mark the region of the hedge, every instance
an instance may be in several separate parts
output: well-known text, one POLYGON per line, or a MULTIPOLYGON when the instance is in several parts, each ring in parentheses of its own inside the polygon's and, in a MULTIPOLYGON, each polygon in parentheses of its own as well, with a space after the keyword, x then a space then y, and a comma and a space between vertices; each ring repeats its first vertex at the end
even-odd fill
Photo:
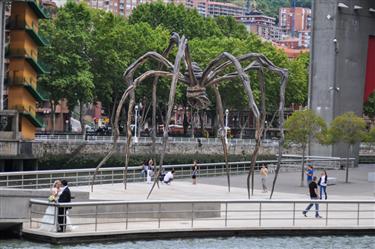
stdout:
MULTIPOLYGON (((54 156, 56 155, 42 158, 38 160, 38 169, 41 170, 66 169, 89 168, 93 168, 97 166, 100 161, 104 157, 100 157, 95 155, 81 155, 71 158, 71 155, 64 155, 54 156)), ((193 160, 197 160, 201 163, 210 163, 223 162, 224 158, 223 155, 206 155, 200 154, 180 155, 166 154, 164 161, 164 165, 183 164, 187 164, 192 163, 193 160)), ((154 156, 148 155, 131 155, 129 162, 129 166, 138 166, 143 164, 143 161, 152 158, 156 158, 156 160, 159 160, 159 155, 154 156)), ((124 156, 114 156, 102 167, 120 167, 124 166, 124 156)), ((245 156, 239 155, 229 155, 228 158, 229 161, 239 161, 250 160, 250 155, 245 156)), ((273 155, 258 155, 258 160, 274 160, 277 158, 273 155)))

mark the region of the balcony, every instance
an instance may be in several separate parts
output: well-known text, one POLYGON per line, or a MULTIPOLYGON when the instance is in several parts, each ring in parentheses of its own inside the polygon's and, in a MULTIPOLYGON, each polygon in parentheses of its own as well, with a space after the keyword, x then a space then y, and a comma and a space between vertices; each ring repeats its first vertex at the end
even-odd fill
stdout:
POLYGON ((9 109, 14 109, 16 110, 22 115, 30 121, 35 127, 40 128, 44 127, 43 121, 35 115, 35 108, 29 105, 27 109, 25 106, 17 105, 12 107, 9 109))
POLYGON ((40 2, 36 0, 15 0, 15 2, 26 2, 28 5, 40 19, 48 19, 49 17, 48 11, 42 6, 38 3, 40 2))
POLYGON ((34 85, 27 81, 25 78, 21 77, 13 77, 9 78, 9 77, 5 79, 5 83, 9 85, 7 86, 23 86, 38 102, 42 102, 47 100, 34 86, 34 85))
POLYGON ((26 60, 33 68, 38 74, 43 74, 47 72, 37 61, 34 57, 32 52, 31 55, 24 49, 13 49, 11 48, 6 51, 6 57, 11 58, 22 58, 26 60))
POLYGON ((44 46, 48 44, 48 41, 41 36, 38 32, 34 30, 34 28, 29 26, 26 22, 22 21, 18 21, 16 22, 12 20, 13 21, 9 21, 6 26, 8 29, 15 30, 25 30, 26 32, 33 40, 38 46, 44 46))

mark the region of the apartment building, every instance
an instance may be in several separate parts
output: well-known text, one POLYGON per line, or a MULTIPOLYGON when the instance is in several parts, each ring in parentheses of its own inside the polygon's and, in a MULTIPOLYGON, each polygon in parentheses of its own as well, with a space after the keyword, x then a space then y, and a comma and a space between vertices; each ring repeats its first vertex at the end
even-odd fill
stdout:
POLYGON ((297 8, 280 8, 279 13, 279 27, 283 29, 287 32, 299 32, 303 31, 308 30, 311 28, 312 20, 311 15, 312 17, 311 9, 299 7, 295 7, 297 8), (294 30, 293 28, 294 25, 294 30))

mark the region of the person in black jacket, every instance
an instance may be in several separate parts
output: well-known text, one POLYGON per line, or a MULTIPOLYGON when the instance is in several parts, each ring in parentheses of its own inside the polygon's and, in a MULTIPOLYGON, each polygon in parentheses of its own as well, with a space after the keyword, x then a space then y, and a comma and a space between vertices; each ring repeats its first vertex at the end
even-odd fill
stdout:
MULTIPOLYGON (((318 192, 317 177, 315 176, 313 176, 312 181, 309 185, 310 199, 313 200, 317 200, 318 198, 318 192)), ((307 217, 307 213, 312 207, 315 203, 315 217, 318 218, 322 218, 319 214, 319 204, 313 202, 309 204, 303 212, 302 212, 305 217, 307 217)))
MULTIPOLYGON (((67 219, 67 213, 66 215, 67 209, 69 209, 72 207, 59 207, 58 210, 58 221, 59 227, 58 232, 64 232, 66 231, 67 219)), ((60 194, 58 199, 58 203, 67 203, 71 202, 71 193, 68 187, 68 182, 65 180, 61 180, 62 187, 61 190, 61 194, 60 194)))

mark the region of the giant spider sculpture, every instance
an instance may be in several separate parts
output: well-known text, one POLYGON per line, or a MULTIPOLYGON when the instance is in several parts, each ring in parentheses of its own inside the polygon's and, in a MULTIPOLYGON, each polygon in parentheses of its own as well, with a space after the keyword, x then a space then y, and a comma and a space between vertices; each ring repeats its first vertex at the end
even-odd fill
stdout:
MULTIPOLYGON (((188 104, 194 108, 198 109, 205 109, 210 105, 210 101, 207 96, 206 92, 206 88, 211 88, 214 92, 216 100, 216 110, 219 120, 220 130, 219 135, 221 139, 223 148, 228 186, 228 191, 230 191, 230 172, 228 164, 228 158, 227 145, 225 139, 224 117, 221 96, 218 89, 218 85, 224 81, 229 81, 235 79, 240 79, 247 95, 249 107, 251 109, 256 121, 256 132, 255 136, 256 142, 255 148, 252 155, 250 169, 247 176, 247 180, 248 198, 250 198, 250 176, 252 180, 251 183, 252 194, 254 189, 254 172, 255 164, 260 145, 265 123, 266 113, 265 103, 266 103, 264 69, 277 73, 280 77, 279 125, 281 133, 281 137, 279 141, 279 148, 278 163, 270 197, 271 199, 279 169, 281 160, 281 148, 284 140, 283 127, 284 94, 287 81, 287 70, 280 68, 276 66, 262 54, 252 53, 237 57, 225 52, 220 55, 209 63, 206 69, 202 70, 197 63, 192 61, 187 40, 184 36, 180 37, 177 33, 173 33, 170 39, 169 45, 161 54, 154 52, 147 52, 128 67, 123 76, 124 80, 128 87, 123 94, 117 108, 114 123, 114 130, 113 147, 97 166, 93 177, 91 187, 92 191, 96 176, 100 168, 111 156, 115 152, 119 135, 119 117, 126 99, 130 96, 127 118, 127 142, 125 148, 125 156, 124 185, 126 190, 127 176, 127 171, 129 159, 130 145, 132 140, 131 129, 132 112, 135 102, 135 89, 147 78, 154 77, 152 92, 152 125, 155 132, 156 126, 156 91, 159 77, 171 78, 171 82, 168 105, 168 109, 166 115, 163 136, 163 144, 159 162, 159 165, 154 182, 147 197, 149 197, 158 181, 161 171, 165 154, 168 137, 168 127, 175 102, 176 86, 179 81, 187 86, 187 96, 188 104), (261 108, 259 109, 255 101, 248 73, 251 71, 256 71, 258 75, 261 108), (158 69, 145 72, 136 78, 134 78, 134 74, 146 61, 154 61, 158 63, 158 69), (173 65, 167 58, 175 45, 178 49, 173 65), (224 70, 228 70, 234 66, 235 71, 230 73, 224 74, 224 70), (186 71, 183 73, 180 72, 182 61, 185 65, 186 71), (247 65, 246 67, 242 67, 241 63, 247 65)), ((155 133, 153 131, 153 149, 155 153, 155 133)))

